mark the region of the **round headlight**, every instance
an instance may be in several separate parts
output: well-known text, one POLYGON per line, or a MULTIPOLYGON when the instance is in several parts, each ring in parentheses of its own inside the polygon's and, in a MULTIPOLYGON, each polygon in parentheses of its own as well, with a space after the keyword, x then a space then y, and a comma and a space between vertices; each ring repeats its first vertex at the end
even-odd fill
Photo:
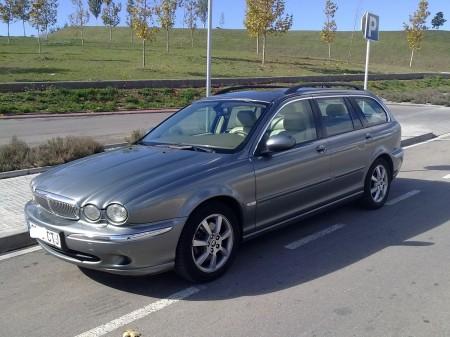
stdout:
POLYGON ((127 211, 124 206, 123 206, 119 204, 110 204, 106 209, 106 214, 109 220, 113 222, 113 223, 120 224, 124 223, 127 219, 128 215, 127 211))
POLYGON ((101 213, 99 209, 95 206, 91 204, 87 205, 83 208, 83 213, 86 218, 91 221, 97 221, 100 219, 101 215, 101 213))

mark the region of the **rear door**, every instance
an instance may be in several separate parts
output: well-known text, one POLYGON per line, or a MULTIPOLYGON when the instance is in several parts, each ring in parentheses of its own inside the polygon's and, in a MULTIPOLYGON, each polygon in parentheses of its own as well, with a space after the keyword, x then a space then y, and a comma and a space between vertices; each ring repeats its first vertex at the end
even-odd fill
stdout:
POLYGON ((314 113, 309 100, 304 99, 289 102, 282 107, 272 120, 263 135, 261 142, 265 142, 271 136, 282 133, 290 135, 296 139, 297 145, 289 150, 264 156, 255 155, 253 159, 256 181, 256 200, 257 204, 256 219, 256 228, 261 228, 291 217, 321 202, 326 199, 328 184, 330 177, 330 163, 326 151, 326 140, 321 139, 317 126, 317 119, 314 113))
POLYGON ((336 199, 353 193, 362 189, 367 161, 366 140, 362 122, 352 107, 351 103, 344 97, 315 98, 315 106, 322 120, 323 129, 327 140, 327 147, 328 153, 331 163, 331 170, 332 178, 329 192, 330 198, 336 199))

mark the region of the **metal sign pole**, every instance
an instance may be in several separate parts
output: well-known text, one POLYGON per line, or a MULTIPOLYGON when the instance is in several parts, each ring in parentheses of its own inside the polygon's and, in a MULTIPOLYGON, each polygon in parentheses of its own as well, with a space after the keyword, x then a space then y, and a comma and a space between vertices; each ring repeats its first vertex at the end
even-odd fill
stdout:
POLYGON ((367 45, 366 58, 365 73, 364 86, 364 90, 367 90, 368 88, 368 84, 369 66, 370 52, 370 48, 371 40, 369 39, 367 39, 367 45))
POLYGON ((206 97, 209 97, 211 94, 211 51, 212 43, 211 39, 212 31, 212 4, 213 0, 208 0, 208 21, 207 42, 207 61, 206 82, 206 97))

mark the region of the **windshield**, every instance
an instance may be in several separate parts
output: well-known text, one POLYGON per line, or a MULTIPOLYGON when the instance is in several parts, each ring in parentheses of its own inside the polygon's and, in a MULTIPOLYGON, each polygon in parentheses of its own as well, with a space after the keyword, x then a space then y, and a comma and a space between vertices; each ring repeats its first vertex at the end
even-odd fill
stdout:
POLYGON ((223 150, 228 151, 237 149, 241 144, 245 143, 247 139, 266 107, 266 105, 261 103, 256 103, 233 101, 206 101, 193 104, 180 111, 151 131, 140 143, 148 145, 165 145, 202 147, 217 150, 223 150))

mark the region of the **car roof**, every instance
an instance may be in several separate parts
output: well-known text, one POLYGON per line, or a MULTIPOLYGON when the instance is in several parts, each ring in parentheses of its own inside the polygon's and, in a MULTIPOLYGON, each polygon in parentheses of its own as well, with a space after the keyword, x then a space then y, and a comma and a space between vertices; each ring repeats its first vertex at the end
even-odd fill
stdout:
POLYGON ((270 103, 285 96, 318 96, 341 95, 345 96, 360 95, 373 96, 373 94, 364 90, 346 90, 331 88, 324 88, 304 87, 292 92, 290 88, 284 88, 276 89, 233 91, 221 94, 214 95, 204 99, 201 101, 230 100, 242 100, 255 101, 267 103, 270 103))

